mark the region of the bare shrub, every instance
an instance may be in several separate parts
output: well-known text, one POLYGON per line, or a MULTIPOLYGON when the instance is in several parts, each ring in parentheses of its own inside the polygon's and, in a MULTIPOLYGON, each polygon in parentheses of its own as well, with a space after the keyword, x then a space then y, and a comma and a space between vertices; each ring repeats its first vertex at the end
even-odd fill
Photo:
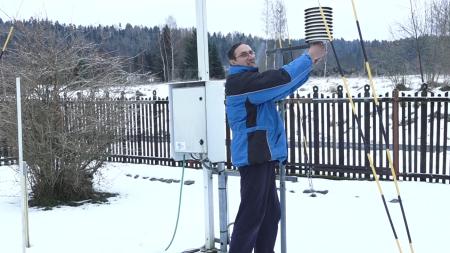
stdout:
POLYGON ((73 26, 60 29, 71 29, 69 37, 57 29, 52 29, 49 22, 37 21, 25 26, 21 22, 16 23, 16 34, 8 54, 4 58, 0 66, 0 83, 3 94, 0 104, 0 138, 5 138, 10 145, 17 146, 17 132, 15 103, 15 76, 21 77, 24 145, 24 158, 30 167, 30 179, 33 203, 45 206, 58 204, 64 202, 88 199, 96 195, 93 185, 93 176, 101 167, 105 160, 110 143, 114 141, 113 125, 117 118, 112 112, 108 112, 101 101, 96 101, 94 97, 71 99, 73 93, 80 89, 91 89, 95 87, 121 83, 124 79, 120 59, 100 54, 94 45, 85 42, 73 26))

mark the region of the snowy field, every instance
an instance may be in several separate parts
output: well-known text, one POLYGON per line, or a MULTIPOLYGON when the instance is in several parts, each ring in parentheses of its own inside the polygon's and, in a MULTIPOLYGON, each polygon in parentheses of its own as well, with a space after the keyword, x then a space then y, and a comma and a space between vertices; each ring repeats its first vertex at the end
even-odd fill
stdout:
MULTIPOLYGON (((143 98, 152 98, 155 90, 157 97, 166 98, 168 95, 168 85, 160 83, 153 83, 151 84, 130 85, 125 88, 123 86, 119 87, 111 87, 108 89, 110 97, 116 98, 120 97, 123 91, 126 98, 134 98, 137 92, 141 94, 143 98)), ((339 85, 343 86, 342 78, 338 76, 333 76, 329 77, 310 77, 306 83, 300 87, 298 91, 301 97, 310 94, 312 94, 314 85, 319 87, 319 93, 329 95, 337 90, 337 86, 339 85)), ((383 95, 387 92, 391 93, 393 89, 393 81, 387 77, 374 77, 374 84, 378 95, 383 95)), ((353 95, 364 92, 364 85, 369 84, 368 78, 363 76, 361 77, 347 77, 349 87, 353 95)), ((412 94, 418 91, 421 86, 421 81, 420 76, 405 76, 405 86, 412 90, 405 92, 408 94, 412 94)), ((99 90, 97 95, 100 97, 104 96, 104 90, 99 90)), ((440 82, 449 82, 449 80, 441 77, 440 82)), ((435 88, 434 92, 440 92, 439 88, 435 88)), ((85 96, 89 94, 89 91, 84 91, 85 96)))
MULTIPOLYGON (((180 179, 182 168, 114 163, 108 163, 96 178, 98 190, 120 193, 106 204, 87 204, 77 207, 61 207, 46 211, 31 207, 29 216, 31 248, 27 249, 26 253, 102 253, 146 253, 163 252, 170 241, 175 224, 179 190, 179 183, 167 183, 149 180, 153 178, 180 179)), ((335 181, 320 179, 314 179, 315 190, 329 190, 329 194, 316 196, 315 198, 301 192, 309 187, 305 178, 300 178, 298 183, 287 182, 287 247, 289 252, 324 253, 332 252, 343 253, 379 253, 398 252, 390 226, 382 203, 375 182, 353 181, 335 181)), ((400 182, 400 188, 416 253, 443 253, 450 252, 450 245, 447 240, 450 233, 450 185, 413 182, 400 182)), ((187 169, 185 173, 185 180, 195 180, 194 184, 184 186, 180 221, 177 234, 171 248, 166 252, 180 252, 184 250, 199 247, 204 244, 203 196, 202 171, 187 169)), ((20 193, 20 187, 15 167, 1 166, 0 171, 0 253, 22 253, 20 193)), ((409 251, 407 238, 398 204, 389 202, 396 197, 393 182, 382 182, 383 187, 404 253, 409 251)), ((239 177, 229 177, 229 195, 230 223, 234 219, 239 203, 239 177)), ((218 220, 217 180, 215 176, 215 223, 216 237, 219 237, 218 220)), ((280 252, 279 235, 275 251, 280 252)))

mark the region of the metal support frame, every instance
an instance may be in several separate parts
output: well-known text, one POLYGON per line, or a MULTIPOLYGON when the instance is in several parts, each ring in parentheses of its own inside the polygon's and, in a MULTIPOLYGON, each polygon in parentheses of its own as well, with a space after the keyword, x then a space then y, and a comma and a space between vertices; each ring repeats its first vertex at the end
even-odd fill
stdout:
POLYGON ((215 249, 214 244, 215 244, 214 227, 214 219, 213 196, 213 190, 212 171, 204 166, 203 167, 204 195, 205 227, 205 250, 211 250, 215 249))
POLYGON ((228 201, 228 193, 227 189, 228 177, 225 171, 224 163, 218 163, 218 180, 219 202, 219 212, 220 234, 220 252, 224 253, 228 252, 228 245, 230 240, 229 236, 228 227, 229 222, 228 201))
MULTIPOLYGON (((284 164, 280 162, 279 166, 280 172, 280 202, 281 212, 280 229, 281 239, 280 237, 281 243, 281 253, 285 253, 287 252, 286 248, 287 244, 286 237, 286 183, 285 185, 286 179, 286 171, 285 166, 284 164)), ((281 106, 280 112, 284 121, 285 108, 285 104, 284 102, 280 104, 281 106)))
MULTIPOLYGON (((197 39, 198 72, 200 80, 205 81, 209 81, 209 69, 208 48, 208 44, 206 14, 206 5, 205 0, 196 0, 196 17, 197 39)), ((205 250, 210 250, 214 249, 215 238, 214 237, 213 192, 212 171, 204 166, 203 165, 204 187, 205 232, 205 250)))
MULTIPOLYGON (((280 203, 281 211, 280 228, 280 232, 281 238, 280 239, 281 253, 287 253, 286 226, 286 184, 285 186, 286 178, 286 173, 285 166, 282 162, 279 165, 280 174, 279 179, 280 177, 279 189, 280 187, 280 203)), ((275 53, 276 67, 279 68, 283 65, 284 61, 283 52, 285 51, 294 50, 292 49, 288 49, 284 50, 280 49, 272 52, 267 52, 267 54, 271 53, 275 53)), ((279 111, 282 119, 284 122, 285 107, 285 103, 279 103, 279 111)), ((301 49, 304 47, 296 48, 297 49, 301 49)))

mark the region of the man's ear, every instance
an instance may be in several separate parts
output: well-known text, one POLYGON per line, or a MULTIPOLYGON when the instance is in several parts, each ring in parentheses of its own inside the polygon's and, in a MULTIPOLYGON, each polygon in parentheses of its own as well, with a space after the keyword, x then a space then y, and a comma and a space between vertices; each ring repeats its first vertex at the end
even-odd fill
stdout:
POLYGON ((236 63, 236 61, 232 59, 233 60, 229 60, 230 65, 235 65, 236 63))

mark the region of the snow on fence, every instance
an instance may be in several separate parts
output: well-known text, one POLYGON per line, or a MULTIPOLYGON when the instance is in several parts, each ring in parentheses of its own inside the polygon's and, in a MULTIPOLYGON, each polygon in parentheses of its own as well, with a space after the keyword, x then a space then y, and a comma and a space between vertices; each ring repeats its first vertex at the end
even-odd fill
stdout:
MULTIPOLYGON (((448 144, 449 105, 450 99, 448 93, 437 94, 429 92, 425 86, 417 93, 399 92, 386 93, 380 96, 381 118, 376 113, 375 106, 371 97, 369 86, 365 87, 364 92, 356 95, 354 100, 363 135, 368 146, 364 147, 349 101, 343 93, 343 88, 339 86, 336 93, 329 95, 320 94, 316 86, 312 93, 302 97, 296 95, 285 100, 279 105, 285 107, 285 124, 288 142, 288 156, 287 170, 290 175, 306 175, 309 168, 313 168, 315 176, 335 178, 372 179, 371 173, 366 156, 367 151, 372 153, 377 171, 383 179, 388 179, 391 175, 386 155, 386 145, 381 133, 384 126, 388 144, 399 178, 405 180, 416 180, 434 182, 450 183, 450 171, 447 156, 450 148, 448 144), (304 138, 307 142, 306 148, 308 159, 306 158, 303 143, 304 138)), ((151 98, 141 98, 99 99, 94 101, 76 100, 68 100, 65 105, 67 128, 75 128, 83 122, 71 122, 70 113, 81 113, 91 104, 97 112, 98 120, 108 122, 110 128, 114 130, 114 143, 109 146, 109 161, 119 162, 155 164, 175 166, 181 166, 170 159, 169 111, 167 98, 160 98, 155 96, 151 98)), ((7 143, 0 140, 0 164, 10 164, 15 162, 7 143)), ((232 168, 229 149, 231 134, 227 127, 227 138, 222 145, 227 145, 228 168, 232 168)), ((200 164, 191 161, 188 166, 199 168, 200 164)))

